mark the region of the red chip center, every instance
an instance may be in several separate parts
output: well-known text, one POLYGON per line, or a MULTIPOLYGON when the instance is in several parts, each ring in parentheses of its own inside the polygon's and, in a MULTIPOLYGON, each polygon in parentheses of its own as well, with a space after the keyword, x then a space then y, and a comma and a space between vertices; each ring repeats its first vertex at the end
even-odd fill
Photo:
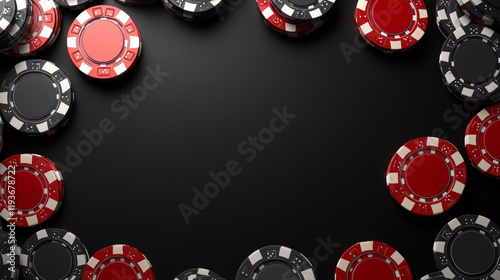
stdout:
POLYGON ((352 274, 352 280, 364 280, 383 279, 385 280, 396 279, 393 271, 391 267, 383 260, 375 258, 372 258, 364 260, 356 266, 352 274))
POLYGON ((428 198, 437 197, 446 190, 450 182, 450 172, 446 163, 441 158, 436 155, 430 154, 424 154, 420 155, 416 155, 410 162, 409 160, 406 173, 406 182, 411 191, 416 195, 421 197, 428 198))
POLYGON ((107 264, 99 274, 96 279, 99 280, 122 279, 127 280, 134 280, 139 279, 134 270, 128 265, 122 262, 114 262, 107 264))
POLYGON ((486 129, 484 138, 485 143, 485 147, 487 151, 492 157, 496 159, 500 159, 500 143, 499 145, 500 139, 500 120, 495 120, 497 121, 493 123, 486 129))
POLYGON ((373 23, 379 28, 385 32, 391 34, 399 34, 403 33, 410 27, 412 20, 412 8, 410 4, 405 0, 372 0, 370 10, 370 15, 373 23))
POLYGON ((108 20, 98 20, 93 22, 85 28, 82 37, 83 48, 86 54, 93 60, 98 63, 108 63, 116 59, 121 53, 124 47, 124 37, 119 27, 108 20))
POLYGON ((33 170, 29 170, 24 169, 20 170, 18 169, 16 172, 16 198, 15 202, 16 204, 16 208, 24 211, 33 209, 37 207, 41 202, 41 198, 43 198, 43 188, 44 182, 40 181, 40 178, 33 174, 33 170))

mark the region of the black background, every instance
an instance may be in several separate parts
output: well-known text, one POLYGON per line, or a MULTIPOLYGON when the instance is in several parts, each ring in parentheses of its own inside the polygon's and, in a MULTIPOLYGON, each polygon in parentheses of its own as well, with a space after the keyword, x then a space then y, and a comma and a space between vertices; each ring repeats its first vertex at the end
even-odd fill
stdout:
MULTIPOLYGON (((455 105, 463 106, 443 85, 437 59, 444 39, 436 27, 434 13, 435 1, 426 1, 429 14, 429 27, 421 42, 406 53, 388 55, 362 45, 355 29, 353 17, 356 1, 338 0, 330 18, 317 32, 305 38, 288 38, 275 33, 265 25, 253 0, 232 1, 232 9, 215 22, 199 24, 182 21, 169 14, 160 1, 147 7, 129 7, 110 0, 96 2, 119 6, 133 18, 141 30, 144 44, 142 57, 133 70, 120 80, 98 81, 84 76, 71 62, 66 49, 66 35, 69 27, 79 12, 63 10, 63 29, 56 45, 38 57, 53 61, 69 75, 77 94, 76 109, 67 128, 52 136, 43 138, 26 138, 10 128, 6 129, 2 159, 14 154, 32 152, 41 154, 61 164, 66 164, 67 148, 74 149, 85 137, 81 131, 95 129, 103 118, 110 118, 116 128, 71 172, 65 172, 65 199, 61 210, 49 221, 33 228, 17 230, 21 242, 38 230, 48 227, 65 228, 77 234, 86 245, 91 255, 106 246, 125 243, 140 249, 152 263, 158 279, 172 279, 179 273, 191 267, 206 267, 229 279, 234 279, 240 264, 253 251, 266 245, 279 244, 296 249, 313 259, 318 238, 338 243, 339 247, 325 260, 318 261, 318 279, 333 279, 337 261, 347 248, 358 241, 375 240, 391 244, 408 260, 415 279, 436 270, 433 260, 432 245, 439 230, 452 218, 467 213, 481 214, 500 222, 497 200, 500 194, 498 181, 482 176, 468 164, 468 183, 460 202, 448 212, 434 217, 420 217, 403 209, 391 197, 385 184, 385 173, 391 157, 401 145, 414 138, 431 135, 435 129, 442 129, 449 140, 457 146, 468 163, 463 141, 466 124, 479 109, 462 116, 454 113, 444 118, 455 105), (180 203, 192 204, 193 188, 201 189, 210 181, 209 172, 223 170, 230 159, 240 161, 243 171, 197 216, 191 216, 191 225, 186 225, 178 209, 180 203), (236 151, 239 144, 269 125, 273 107, 280 110, 284 107, 297 116, 250 164, 236 151), (157 66, 171 74, 123 121, 109 108, 114 101, 141 84, 147 68, 157 66), (341 49, 342 44, 357 49, 347 60, 341 49)), ((20 59, 1 56, 1 71, 3 75, 20 59)))

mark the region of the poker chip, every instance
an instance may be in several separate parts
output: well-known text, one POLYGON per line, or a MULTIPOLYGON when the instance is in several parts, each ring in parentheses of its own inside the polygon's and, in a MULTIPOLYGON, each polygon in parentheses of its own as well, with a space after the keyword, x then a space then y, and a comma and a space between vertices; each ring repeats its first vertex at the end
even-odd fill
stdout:
POLYGON ((64 72, 51 62, 39 59, 34 59, 21 62, 15 65, 13 69, 7 74, 0 88, 0 110, 4 120, 17 130, 31 136, 50 135, 55 133, 68 122, 74 101, 74 93, 69 79, 64 72))
POLYGON ((457 97, 463 100, 488 104, 494 103, 500 99, 500 92, 498 79, 500 70, 500 54, 499 45, 500 35, 489 28, 476 24, 472 24, 458 29, 449 36, 442 47, 439 63, 444 82, 448 89, 457 97))
POLYGON ((43 223, 55 214, 62 204, 62 197, 61 186, 58 175, 59 170, 54 169, 42 156, 31 154, 19 154, 10 157, 3 161, 0 167, 0 174, 2 177, 0 188, 0 215, 6 220, 13 223, 17 226, 24 227, 31 227, 43 223), (16 195, 14 199, 9 194, 9 190, 15 182, 15 187, 16 195), (14 201, 16 206, 9 206, 9 201, 14 201), (15 171, 15 178, 12 177, 12 171, 15 171))
POLYGON ((142 47, 142 41, 139 29, 130 16, 120 9, 116 7, 105 5, 99 5, 88 9, 82 12, 75 20, 69 29, 67 39, 67 47, 69 55, 72 61, 79 70, 88 76, 98 79, 109 79, 118 77, 124 75, 137 61, 140 56, 142 47))
POLYGON ((9 235, 6 231, 0 230, 0 253, 2 258, 2 262, 0 264, 0 279, 5 280, 17 280, 19 273, 19 265, 20 249, 17 244, 15 239, 9 241, 9 235), (13 250, 14 254, 11 254, 13 250))
POLYGON ((0 36, 0 50, 5 50, 17 45, 23 40, 25 34, 32 23, 33 19, 32 4, 31 0, 16 0, 16 7, 17 7, 15 19, 12 23, 9 28, 7 28, 5 33, 0 36))
POLYGON ((198 21, 199 20, 205 20, 210 18, 217 14, 221 9, 224 3, 224 0, 163 0, 163 3, 166 9, 173 15, 186 20, 198 21))
POLYGON ((458 0, 438 0, 436 3, 436 17, 437 25, 440 31, 446 38, 457 29, 470 24, 472 20, 466 15, 464 13, 457 1, 458 0))
POLYGON ((81 10, 86 8, 95 0, 55 0, 55 1, 60 7, 65 8, 71 10, 81 10))
POLYGON ((105 280, 114 279, 117 271, 119 271, 120 279, 137 280, 154 280, 155 276, 151 265, 149 261, 141 252, 134 248, 127 245, 113 245, 100 250, 90 258, 83 272, 82 280, 105 280))
POLYGON ((29 280, 49 279, 53 280, 74 279, 81 279, 82 272, 85 267, 89 256, 87 250, 84 245, 78 237, 72 233, 62 229, 49 228, 41 230, 32 235, 24 244, 21 251, 20 263, 22 272, 24 279, 29 280))
POLYGON ((446 280, 447 278, 440 272, 435 272, 430 274, 429 274, 419 279, 421 280, 446 280))
POLYGON ((408 49, 420 41, 425 33, 427 27, 428 19, 426 7, 423 0, 399 0, 396 7, 394 1, 376 0, 358 0, 355 12, 355 20, 357 28, 362 37, 367 43, 376 48, 388 52, 398 52, 408 49))
POLYGON ((16 5, 15 1, 11 0, 0 0, 0 35, 4 35, 2 34, 9 28, 11 24, 14 20, 16 13, 16 5))
POLYGON ((498 242, 500 235, 500 229, 496 224, 486 217, 478 215, 464 215, 454 219, 444 226, 437 236, 433 247, 435 264, 447 279, 497 279, 500 274, 500 248, 498 242))
POLYGON ((122 4, 135 6, 148 5, 153 3, 157 1, 158 0, 115 0, 118 2, 122 4))
POLYGON ((193 280, 197 279, 210 280, 224 280, 219 275, 207 269, 201 268, 193 268, 188 270, 187 270, 177 276, 174 280, 193 280))
POLYGON ((457 203, 461 196, 466 184, 467 172, 466 166, 463 158, 457 148, 452 144, 444 140, 433 137, 423 137, 409 141, 398 150, 393 157, 389 165, 387 172, 386 181, 390 192, 394 199, 404 208, 416 214, 428 216, 439 214, 448 210, 457 203))
POLYGON ((303 21, 307 21, 319 19, 329 14, 335 4, 335 0, 269 0, 279 13, 286 18, 292 20, 303 21))
POLYGON ((33 0, 32 5, 33 20, 21 42, 7 50, 3 53, 13 56, 30 56, 38 54, 46 50, 54 44, 60 32, 61 27, 62 17, 60 10, 56 3, 52 0, 33 0))
POLYGON ((491 18, 498 24, 500 20, 500 3, 496 0, 462 0, 465 6, 465 2, 469 1, 473 4, 476 9, 482 12, 487 16, 491 18))
POLYGON ((323 19, 319 19, 311 21, 306 21, 298 22, 289 20, 280 15, 276 10, 273 5, 269 1, 271 0, 256 0, 259 10, 265 22, 270 28, 279 33, 291 37, 301 37, 310 34, 322 25, 324 21, 323 19))
POLYGON ((495 25, 497 24, 493 18, 481 11, 474 5, 472 1, 468 0, 457 0, 457 1, 464 12, 471 19, 477 23, 484 25, 490 26, 495 25))
POLYGON ((495 178, 500 179, 500 103, 488 107, 479 112, 470 122, 466 130, 465 143, 467 153, 472 165, 485 174, 495 178))
POLYGON ((367 241, 358 243, 349 248, 342 256, 338 262, 335 272, 335 280, 352 280, 371 279, 373 275, 377 275, 376 279, 388 279, 411 280, 412 276, 410 268, 407 262, 400 253, 388 245, 377 241, 367 241))
POLYGON ((236 280, 253 280, 251 279, 267 280, 276 279, 283 275, 287 275, 287 278, 302 280, 313 280, 317 279, 314 272, 313 267, 309 260, 299 252, 283 246, 267 246, 253 252, 241 265, 236 276, 236 280))

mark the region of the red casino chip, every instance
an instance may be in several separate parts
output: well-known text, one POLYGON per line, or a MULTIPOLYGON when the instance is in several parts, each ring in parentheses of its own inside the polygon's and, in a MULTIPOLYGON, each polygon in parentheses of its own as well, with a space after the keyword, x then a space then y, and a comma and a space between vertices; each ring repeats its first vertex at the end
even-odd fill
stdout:
POLYGON ((82 280, 103 280, 116 279, 139 280, 154 280, 155 276, 151 265, 149 261, 141 252, 134 248, 127 245, 113 245, 100 250, 90 258, 82 274, 82 280))
POLYGON ((81 13, 75 20, 69 29, 67 39, 67 46, 68 52, 72 61, 78 69, 88 76, 99 79, 109 79, 121 76, 129 70, 136 62, 140 56, 142 47, 142 41, 139 29, 130 16, 120 9, 116 7, 104 5, 100 5, 88 9, 81 13))
POLYGON ((0 214, 4 219, 22 227, 29 227, 37 225, 49 219, 58 210, 62 203, 63 191, 62 178, 58 170, 48 160, 41 156, 32 154, 19 154, 10 157, 2 162, 0 166, 0 173, 2 177, 0 188, 1 192, 0 203, 0 214), (9 203, 13 201, 15 205, 9 203))
POLYGON ((393 248, 383 243, 375 241, 368 241, 358 243, 349 248, 342 256, 338 262, 335 273, 335 280, 354 280, 377 279, 412 280, 412 276, 410 268, 407 262, 401 254, 393 248))
POLYGON ((399 204, 408 210, 416 214, 429 216, 439 214, 449 209, 458 202, 465 187, 467 175, 466 165, 462 156, 454 145, 444 140, 433 137, 423 137, 410 141, 400 148, 393 157, 388 168, 386 180, 390 193, 399 204))
POLYGON ((358 0, 357 6, 355 10, 355 18, 356 24, 360 33, 365 40, 372 45, 383 50, 392 51, 392 52, 405 50, 416 44, 424 36, 428 22, 428 17, 426 7, 423 0, 397 0, 393 1, 379 0, 358 0))
POLYGON ((310 21, 296 22, 286 19, 279 14, 269 0, 257 0, 257 4, 260 12, 266 23, 270 28, 279 33, 292 37, 298 37, 307 35, 311 33, 321 26, 324 20, 320 19, 310 21))
POLYGON ((500 104, 496 104, 484 109, 473 118, 467 127, 465 139, 466 150, 472 165, 482 172, 495 178, 500 179, 500 104))

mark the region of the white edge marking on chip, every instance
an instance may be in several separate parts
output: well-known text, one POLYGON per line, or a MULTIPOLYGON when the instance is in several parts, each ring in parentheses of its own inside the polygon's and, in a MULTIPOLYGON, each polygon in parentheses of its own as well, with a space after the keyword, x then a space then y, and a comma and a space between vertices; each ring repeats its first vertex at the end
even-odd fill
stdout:
POLYGON ((396 251, 392 254, 391 259, 392 259, 398 264, 396 265, 400 265, 404 260, 403 256, 397 251, 396 251))
POLYGON ((44 229, 45 230, 41 230, 36 233, 37 239, 39 240, 43 239, 48 238, 48 234, 46 230, 44 229))
POLYGON ((67 47, 70 48, 76 48, 76 37, 68 37, 67 40, 67 47))
POLYGON ((427 137, 426 145, 429 146, 434 147, 438 147, 439 145, 439 138, 433 137, 427 137))
POLYGON ((10 214, 11 212, 7 210, 9 209, 5 208, 0 212, 0 216, 6 220, 9 221, 12 216, 10 214))
POLYGON ((465 143, 466 147, 468 145, 477 146, 477 137, 478 136, 470 134, 472 135, 466 135, 465 139, 465 143))
POLYGON ((86 264, 87 262, 87 256, 85 254, 81 254, 77 256, 77 266, 82 266, 86 264))
POLYGON ((461 182, 457 181, 455 184, 454 189, 453 187, 453 192, 460 194, 462 194, 465 187, 465 186, 466 185, 461 182))
POLYGON ((41 0, 37 3, 42 7, 42 9, 44 12, 45 13, 50 10, 54 9, 54 5, 49 1, 47 0, 41 0))
POLYGON ((71 86, 68 78, 65 79, 59 82, 59 84, 63 93, 64 93, 71 89, 71 86))
POLYGON ((87 20, 91 18, 91 15, 87 12, 89 11, 85 11, 81 13, 76 19, 80 24, 82 24, 87 21, 87 20))
POLYGON ((362 252, 369 251, 373 250, 373 241, 365 241, 367 242, 362 242, 360 243, 360 247, 362 251, 362 252))
POLYGON ((461 225, 461 224, 457 218, 454 219, 449 222, 448 222, 447 226, 448 225, 452 231, 454 230, 461 225))
POLYGON ((443 253, 444 253, 445 246, 445 242, 441 241, 436 241, 435 243, 434 241, 433 250, 434 252, 443 253))
POLYGON ((57 111, 58 113, 62 115, 66 115, 69 109, 69 106, 67 104, 63 103, 61 103, 57 111))
POLYGON ((27 224, 30 226, 38 225, 39 224, 38 219, 36 215, 31 216, 27 217, 26 218, 27 224))
POLYGON ((223 1, 221 0, 212 0, 210 1, 213 6, 217 6, 223 1))
POLYGON ((464 160, 461 154, 458 151, 456 152, 452 155, 451 154, 451 158, 452 158, 454 162, 457 166, 463 163, 464 161, 464 160))
POLYGON ((481 170, 485 171, 485 172, 489 170, 491 166, 491 164, 486 161, 483 158, 478 165, 478 166, 481 170))
POLYGON ((44 26, 42 30, 38 36, 42 38, 49 38, 54 33, 52 29, 50 27, 46 26, 44 26))
POLYGON ((387 185, 392 184, 398 184, 399 182, 399 177, 398 173, 388 173, 386 177, 386 181, 387 185))
POLYGON ((279 256, 289 259, 291 255, 291 249, 283 246, 281 246, 279 252, 279 256))
POLYGON ((47 208, 53 211, 55 211, 55 210, 58 206, 58 202, 55 200, 51 198, 47 201, 46 208, 47 208))
POLYGON ((495 272, 489 276, 493 279, 496 280, 500 279, 500 270, 498 269, 496 270, 495 271, 495 272))
POLYGON ((450 52, 443 51, 442 53, 441 51, 440 57, 440 61, 449 62, 450 52))
POLYGON ((145 259, 143 260, 138 263, 138 265, 141 269, 143 273, 147 272, 151 267, 151 265, 149 263, 147 259, 145 259))
POLYGON ((21 157, 21 163, 23 163, 31 165, 33 161, 33 156, 29 154, 22 154, 21 157))
POLYGON ((249 256, 248 258, 251 264, 254 265, 263 258, 260 251, 258 250, 256 251, 249 256))
POLYGON ((438 203, 431 205, 432 210, 434 215, 439 214, 444 212, 443 208, 442 203, 438 202, 440 203, 438 203))
POLYGON ((472 96, 474 93, 474 89, 469 88, 465 87, 463 87, 461 94, 461 95, 469 97, 473 97, 472 96))
POLYGON ((58 179, 57 178, 54 171, 52 170, 49 171, 44 174, 44 175, 48 181, 49 184, 53 183, 53 182, 58 179))
POLYGON ((52 74, 58 70, 60 69, 52 63, 48 62, 47 62, 43 65, 42 70, 43 70, 51 74, 52 74))
POLYGON ((0 104, 8 104, 8 98, 7 100, 8 92, 0 92, 0 104))
POLYGON ((72 233, 71 232, 67 232, 64 236, 63 239, 67 241, 69 244, 73 245, 74 241, 76 240, 76 236, 72 233))
POLYGON ((319 8, 316 9, 310 12, 311 17, 315 19, 321 17, 323 14, 319 8))
POLYGON ((448 19, 448 15, 445 10, 446 9, 442 9, 438 11, 437 14, 437 18, 440 19, 448 19))
POLYGON ((483 121, 488 117, 490 116, 490 113, 485 109, 484 109, 478 113, 477 116, 483 121))
POLYGON ((8 28, 7 27, 10 25, 9 20, 8 22, 5 18, 2 18, 1 22, 0 20, 0 29, 4 30, 8 28))
POLYGON ((113 254, 116 255, 123 255, 123 245, 114 245, 113 248, 113 254))
POLYGON ((91 67, 84 62, 82 62, 81 66, 80 64, 79 70, 88 75, 92 69, 92 67, 91 67))
POLYGON ((186 0, 184 7, 185 10, 191 12, 193 12, 194 13, 196 9, 196 4, 194 3, 188 3, 186 0))
POLYGON ((346 260, 341 258, 338 262, 337 267, 338 268, 345 272, 347 272, 348 267, 350 263, 350 262, 346 260))
POLYGON ((393 50, 398 50, 402 49, 401 41, 397 40, 399 41, 391 41, 390 43, 392 51, 393 50))
POLYGON ((453 279, 455 278, 455 274, 451 271, 449 267, 445 267, 447 268, 442 269, 442 271, 441 271, 443 275, 444 275, 446 279, 453 279))
POLYGON ((312 269, 310 268, 307 269, 301 272, 302 275, 304 280, 315 280, 316 278, 312 269))
POLYGON ((421 9, 417 10, 419 11, 419 17, 422 19, 429 17, 428 16, 427 10, 425 9, 421 9))
POLYGON ((28 255, 24 254, 21 254, 20 257, 19 262, 21 263, 18 263, 22 266, 27 267, 28 265, 28 255))
POLYGON ((44 133, 42 132, 47 132, 49 130, 48 123, 46 122, 42 122, 44 123, 37 124, 36 126, 39 132, 44 133))
POLYGON ((445 79, 447 83, 447 84, 451 84, 452 82, 456 80, 456 79, 452 72, 450 71, 448 71, 445 75, 445 79))
POLYGON ((24 62, 21 62, 17 64, 16 64, 14 68, 15 68, 16 74, 21 74, 19 73, 23 72, 27 70, 27 65, 26 61, 22 61, 24 62))
POLYGON ((131 36, 130 39, 130 46, 128 46, 132 49, 139 49, 140 45, 140 40, 138 36, 131 36))
POLYGON ((294 11, 294 10, 287 5, 285 4, 282 9, 282 12, 289 16, 292 16, 294 11))
POLYGON ((364 34, 366 35, 372 32, 373 30, 369 23, 368 22, 364 24, 360 27, 360 29, 363 33, 364 34))
POLYGON ((366 11, 366 8, 368 1, 364 0, 359 0, 357 4, 357 7, 355 8, 362 10, 362 11, 366 11))
POLYGON ((498 84, 494 83, 496 82, 492 82, 484 88, 490 93, 495 92, 498 88, 498 84))
POLYGON ((274 13, 270 7, 266 8, 263 12, 262 10, 262 15, 263 15, 265 19, 267 19, 274 14, 274 13))
POLYGON ((6 173, 4 172, 8 169, 5 167, 5 165, 0 163, 0 174, 6 173))
POLYGON ((409 154, 411 150, 405 146, 402 146, 397 152, 398 156, 402 159, 403 159, 409 154))
POLYGON ((490 219, 483 216, 479 215, 476 221, 476 224, 478 224, 486 228, 488 228, 488 226, 490 223, 490 219))
POLYGON ((296 32, 297 30, 297 26, 294 24, 289 23, 285 22, 285 28, 287 32, 296 32))
POLYGON ((203 268, 199 268, 197 272, 197 274, 208 276, 209 274, 209 270, 203 268))
POLYGON ((411 211, 415 205, 415 202, 412 201, 405 197, 402 202, 401 205, 408 210, 411 211))
POLYGON ((481 32, 481 34, 486 36, 490 38, 493 36, 494 32, 492 29, 486 27, 485 26, 481 32))
POLYGON ((118 76, 124 73, 127 69, 124 63, 123 62, 121 63, 115 67, 113 68, 115 72, 118 76))
POLYGON ((120 20, 124 25, 129 21, 130 17, 128 14, 121 10, 120 11, 117 15, 116 18, 120 20))
POLYGON ((453 35, 458 39, 464 36, 465 35, 465 31, 461 28, 462 29, 458 29, 454 31, 453 35))
POLYGON ((423 37, 425 33, 421 28, 417 28, 411 35, 414 39, 418 41, 423 37))
POLYGON ((90 257, 92 258, 87 262, 87 265, 93 269, 94 269, 99 262, 99 260, 94 257, 90 257))

